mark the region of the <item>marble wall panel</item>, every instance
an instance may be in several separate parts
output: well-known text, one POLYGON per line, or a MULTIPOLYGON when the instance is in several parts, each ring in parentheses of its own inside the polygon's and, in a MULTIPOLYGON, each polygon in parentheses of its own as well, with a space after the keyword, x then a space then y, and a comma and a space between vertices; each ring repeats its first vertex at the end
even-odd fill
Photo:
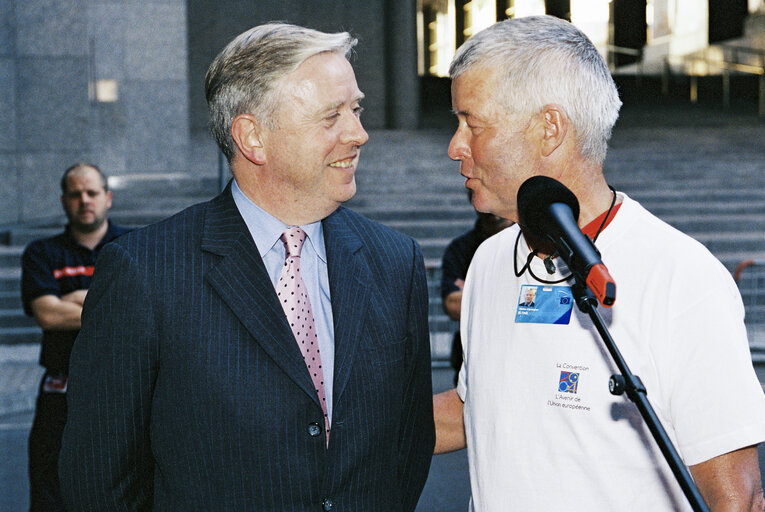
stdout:
POLYGON ((17 147, 23 151, 50 151, 55 150, 81 152, 88 149, 88 131, 91 105, 88 100, 87 57, 28 57, 17 60, 16 104, 18 109, 17 122, 17 147))

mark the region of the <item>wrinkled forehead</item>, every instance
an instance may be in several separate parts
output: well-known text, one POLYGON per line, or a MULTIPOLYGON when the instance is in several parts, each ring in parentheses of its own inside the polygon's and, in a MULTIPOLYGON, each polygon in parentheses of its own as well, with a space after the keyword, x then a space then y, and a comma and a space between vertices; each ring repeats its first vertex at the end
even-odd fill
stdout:
POLYGON ((335 52, 322 52, 307 59, 297 67, 294 71, 283 78, 278 85, 280 103, 284 106, 302 105, 311 110, 324 110, 360 101, 364 96, 358 87, 353 69, 350 63, 342 54, 335 52))
POLYGON ((452 102, 464 102, 469 101, 473 106, 484 105, 488 105, 497 103, 500 83, 498 73, 494 68, 480 65, 475 65, 466 70, 451 81, 452 102))

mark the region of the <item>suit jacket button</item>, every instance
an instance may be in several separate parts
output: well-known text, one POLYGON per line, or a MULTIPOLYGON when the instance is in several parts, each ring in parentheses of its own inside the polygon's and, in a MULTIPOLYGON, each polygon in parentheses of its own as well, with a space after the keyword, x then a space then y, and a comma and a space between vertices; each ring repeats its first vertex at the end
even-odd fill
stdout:
POLYGON ((333 501, 329 498, 324 498, 322 502, 323 511, 328 512, 334 509, 334 505, 333 501))
POLYGON ((322 433, 322 428, 318 423, 314 422, 313 422, 308 425, 308 432, 311 437, 317 437, 321 435, 322 433))

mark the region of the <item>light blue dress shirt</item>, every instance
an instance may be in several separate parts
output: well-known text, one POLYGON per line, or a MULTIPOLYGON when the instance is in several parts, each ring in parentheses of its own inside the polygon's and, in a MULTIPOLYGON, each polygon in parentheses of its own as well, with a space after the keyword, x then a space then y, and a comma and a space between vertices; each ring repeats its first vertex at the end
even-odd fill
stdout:
MULTIPOLYGON (((300 263, 300 271, 308 292, 314 318, 321 356, 326 398, 327 412, 331 423, 332 416, 333 378, 334 362, 334 334, 326 252, 321 220, 310 224, 298 226, 306 232, 307 237, 301 250, 300 263)), ((286 251, 280 236, 289 227, 252 202, 241 190, 235 180, 232 182, 232 193, 235 203, 248 228, 262 258, 275 289, 286 258, 286 251)))

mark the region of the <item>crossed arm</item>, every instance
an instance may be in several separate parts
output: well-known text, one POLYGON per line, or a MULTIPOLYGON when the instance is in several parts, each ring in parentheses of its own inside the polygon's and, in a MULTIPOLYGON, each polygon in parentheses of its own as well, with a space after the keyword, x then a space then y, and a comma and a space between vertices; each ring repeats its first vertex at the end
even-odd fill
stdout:
POLYGON ((33 300, 30 305, 35 318, 39 326, 45 330, 77 330, 81 328, 81 318, 82 308, 87 292, 85 289, 80 289, 60 297, 50 294, 40 296, 33 300))
MULTIPOLYGON (((757 446, 751 446, 730 452, 689 467, 691 473, 702 496, 713 512, 764 512, 765 508, 757 450, 757 446)), ((433 400, 436 431, 436 442, 434 453, 439 454, 458 450, 466 447, 466 441, 463 418, 463 404, 455 388, 433 396, 433 400)))

